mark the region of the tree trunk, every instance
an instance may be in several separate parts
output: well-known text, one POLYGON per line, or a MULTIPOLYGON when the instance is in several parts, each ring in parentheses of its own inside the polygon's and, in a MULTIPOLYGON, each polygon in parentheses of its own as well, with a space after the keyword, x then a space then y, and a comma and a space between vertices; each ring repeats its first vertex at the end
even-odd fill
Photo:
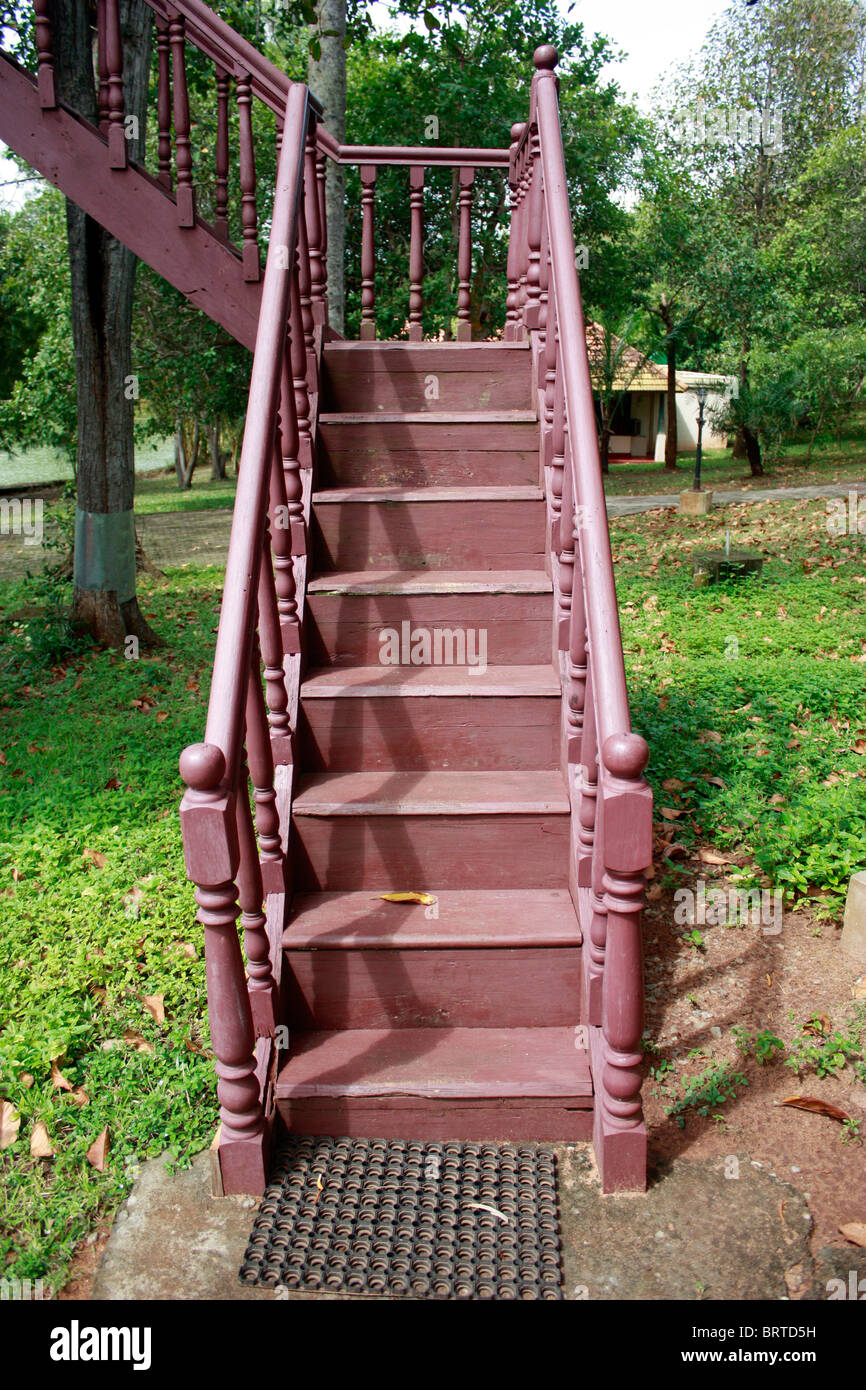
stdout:
POLYGON ((226 476, 226 464, 227 454, 220 449, 220 420, 215 418, 211 425, 207 427, 207 433, 211 457, 211 481, 217 481, 224 480, 226 476))
POLYGON ((600 435, 600 460, 601 470, 603 474, 609 474, 609 458, 611 431, 608 421, 604 421, 602 427, 600 435))
POLYGON ((742 426, 742 437, 752 476, 762 476, 764 472, 762 463, 760 442, 758 436, 747 426, 742 426))
POLYGON ((675 471, 677 466, 677 448, 678 442, 677 429, 676 378, 676 343, 673 331, 674 326, 671 315, 663 308, 663 320, 667 335, 665 344, 667 364, 665 466, 666 471, 675 471))
MULTIPOLYGON (((140 612, 135 590, 136 548, 134 520, 133 381, 131 358, 131 324, 136 260, 132 253, 74 204, 67 199, 67 233, 71 280, 71 315, 76 374, 78 442, 73 601, 73 621, 103 644, 121 647, 130 633, 148 647, 157 641, 140 612)), ((92 13, 84 0, 54 0, 54 45, 59 97, 95 125, 97 116, 93 66, 92 13)), ((126 113, 138 117, 138 136, 127 143, 130 159, 139 158, 143 150, 153 16, 144 0, 119 0, 124 53, 124 85, 126 113)))
MULTIPOLYGON (((308 63, 308 85, 323 106, 323 121, 330 133, 342 144, 346 140, 346 54, 344 46, 346 27, 346 0, 317 0, 318 30, 321 52, 318 61, 311 56, 308 63)), ((340 334, 344 333, 345 315, 344 259, 345 239, 345 169, 327 159, 325 204, 328 247, 327 252, 328 303, 330 325, 340 334)))

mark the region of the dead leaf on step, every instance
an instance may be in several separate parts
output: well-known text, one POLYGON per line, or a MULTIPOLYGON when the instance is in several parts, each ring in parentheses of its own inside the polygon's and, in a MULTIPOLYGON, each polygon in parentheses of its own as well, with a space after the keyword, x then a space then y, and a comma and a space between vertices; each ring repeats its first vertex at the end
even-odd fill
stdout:
POLYGON ((806 1096, 793 1096, 782 1100, 779 1104, 790 1107, 804 1110, 809 1112, 823 1115, 836 1120, 841 1123, 847 1122, 851 1118, 846 1112, 828 1102, 816 1097, 806 1096))
POLYGON ((733 857, 707 847, 701 847, 698 853, 699 860, 704 863, 714 865, 723 865, 735 862, 733 857))
POLYGON ((106 1126, 88 1150, 86 1154, 87 1161, 99 1172, 104 1172, 106 1161, 110 1145, 108 1127, 106 1126))
POLYGON ((411 891, 405 892, 384 893, 377 896, 383 900, 394 903, 414 903, 427 905, 431 905, 437 901, 436 897, 428 893, 411 891))
POLYGON ((164 999, 164 995, 137 995, 137 997, 150 1014, 154 1021, 158 1024, 163 1024, 165 1020, 164 999))
POLYGON ((9 1101, 3 1100, 0 1104, 0 1149, 8 1148, 17 1141, 20 1124, 20 1116, 9 1101))
POLYGON ((60 1071, 58 1065, 60 1058, 56 1058, 51 1063, 51 1069, 50 1078, 54 1088, 69 1091, 74 1090, 73 1085, 60 1071))
POLYGON ((866 1248, 866 1222, 851 1222, 840 1226, 839 1229, 841 1233, 848 1241, 861 1247, 866 1248))
POLYGON ((37 1122, 32 1130, 30 1140, 30 1153, 33 1158, 50 1158, 54 1156, 55 1150, 50 1140, 46 1126, 43 1122, 37 1122))

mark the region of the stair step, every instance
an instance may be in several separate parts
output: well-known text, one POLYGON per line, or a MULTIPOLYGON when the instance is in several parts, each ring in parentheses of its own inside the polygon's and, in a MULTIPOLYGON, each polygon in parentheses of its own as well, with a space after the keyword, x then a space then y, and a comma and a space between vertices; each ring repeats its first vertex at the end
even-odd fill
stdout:
POLYGON ((398 772, 388 770, 317 774, 302 779, 294 803, 294 880, 297 890, 357 890, 398 891, 405 888, 468 889, 565 888, 568 880, 569 802, 562 776, 556 771, 398 772))
POLYGON ((306 591, 310 594, 347 595, 472 594, 548 594, 552 592, 552 583, 543 571, 457 571, 431 570, 375 571, 371 570, 320 575, 311 580, 306 591))
POLYGON ((371 698, 411 698, 482 696, 488 697, 561 696, 561 684, 557 673, 551 665, 489 667, 485 669, 464 665, 442 666, 411 666, 378 665, 351 667, 330 667, 312 670, 301 683, 302 700, 321 700, 371 698))
POLYGON ((324 351, 325 377, 323 408, 330 411, 406 409, 424 411, 528 408, 531 404, 531 360, 527 347, 501 344, 392 344, 390 343, 327 344, 324 351))
POLYGON ((420 772, 364 771, 315 775, 302 778, 293 803, 295 817, 546 815, 568 815, 570 810, 567 790, 561 774, 555 771, 521 772, 420 772))
POLYGON ((275 1098, 282 1117, 293 1132, 405 1139, 580 1140, 590 1137, 593 1091, 587 1056, 576 1044, 574 1027, 363 1029, 291 1033, 290 1056, 276 1078, 275 1098))
MULTIPOLYGON (((466 653, 457 653, 464 665, 331 667, 312 671, 301 685, 301 708, 299 717, 300 765, 310 772, 373 770, 421 771, 440 769, 526 770, 553 769, 560 764, 561 686, 552 666, 486 666, 465 664, 466 653)), ((477 662, 480 653, 474 649, 467 653, 477 662)), ((409 628, 405 645, 408 654, 409 628)))
POLYGON ((486 661, 493 665, 534 665, 551 661, 552 635, 551 583, 542 570, 413 570, 391 569, 318 574, 308 586, 308 659, 313 666, 378 664, 386 642, 391 644, 407 620, 415 631, 458 632, 479 651, 482 631, 486 634, 486 661))
POLYGON ((348 571, 372 569, 500 569, 505 556, 514 569, 528 568, 545 569, 545 506, 540 488, 520 487, 340 488, 314 494, 314 539, 317 568, 348 571))
POLYGON ((299 894, 294 901, 290 921, 282 936, 283 947, 292 951, 403 950, 452 949, 574 947, 580 945, 581 935, 577 917, 567 889, 540 891, 435 891, 437 916, 428 918, 429 907, 421 904, 384 902, 379 895, 363 892, 299 894))
POLYGON ((323 448, 318 471, 319 485, 401 486, 446 485, 539 485, 539 427, 533 411, 474 412, 344 413, 329 412, 320 417, 320 438, 323 448))

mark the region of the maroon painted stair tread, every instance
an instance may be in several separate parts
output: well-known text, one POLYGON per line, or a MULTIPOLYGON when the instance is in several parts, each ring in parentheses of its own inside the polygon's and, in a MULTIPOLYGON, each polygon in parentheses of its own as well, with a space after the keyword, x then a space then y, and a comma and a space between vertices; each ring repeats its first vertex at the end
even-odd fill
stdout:
POLYGON ((418 571, 362 571, 351 573, 338 573, 319 576, 310 581, 307 592, 313 595, 322 594, 358 595, 461 594, 546 594, 552 591, 551 580, 541 571, 463 571, 422 570, 418 571))
POLYGON ((432 426, 466 426, 479 425, 492 428, 497 425, 534 424, 538 421, 534 410, 476 411, 458 412, 410 412, 402 411, 397 413, 371 412, 325 412, 318 418, 322 426, 360 428, 370 425, 377 427, 383 424, 432 426))
POLYGON ((431 890, 439 912, 435 918, 427 917, 428 904, 386 902, 375 892, 301 894, 295 899, 290 922, 283 935, 283 946, 290 950, 399 949, 415 950, 441 946, 451 949, 571 947, 580 945, 580 929, 568 890, 431 890))
POLYGON ((398 816, 561 815, 568 816, 570 811, 567 789, 560 773, 511 771, 481 772, 444 771, 422 772, 362 771, 339 773, 325 773, 302 778, 293 806, 294 814, 299 817, 398 816))
POLYGON ((417 1096, 437 1100, 473 1100, 519 1098, 538 1101, 581 1101, 590 1106, 593 1090, 586 1053, 575 1045, 574 1027, 532 1028, 361 1029, 299 1033, 290 1036, 290 1058, 277 1075, 276 1094, 278 1099, 417 1096))
POLYGON ((498 486, 466 485, 415 487, 400 486, 354 487, 334 488, 313 492, 313 506, 352 503, 366 504, 387 503, 429 503, 446 502, 499 501, 520 503, 543 500, 542 488, 528 485, 498 486))
POLYGON ((488 666, 484 669, 466 666, 423 666, 415 667, 378 665, 374 666, 328 667, 311 671, 301 683, 302 700, 318 700, 339 698, 400 697, 441 697, 484 696, 493 697, 551 696, 560 698, 562 682, 552 666, 488 666))

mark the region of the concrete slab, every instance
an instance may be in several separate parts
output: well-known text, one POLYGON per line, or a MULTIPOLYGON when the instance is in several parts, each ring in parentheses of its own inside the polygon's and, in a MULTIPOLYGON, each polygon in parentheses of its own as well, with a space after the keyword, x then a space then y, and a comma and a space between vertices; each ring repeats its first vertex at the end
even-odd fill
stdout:
POLYGON ((840 941, 841 948, 846 954, 859 961, 866 961, 866 870, 853 875, 849 883, 842 931, 840 941))
MULTIPOLYGON (((558 1146, 566 1298, 573 1300, 659 1300, 826 1299, 828 1279, 866 1262, 866 1252, 829 1251, 813 1261, 808 1248, 811 1220, 803 1195, 741 1156, 695 1162, 680 1157, 654 1179, 646 1195, 603 1196, 589 1146, 558 1146)), ((254 1301, 336 1299, 346 1296, 253 1289, 239 1284, 238 1271, 252 1225, 254 1202, 248 1198, 213 1199, 210 1195, 209 1155, 203 1152, 188 1171, 172 1173, 165 1158, 146 1163, 130 1197, 119 1210, 90 1294, 94 1300, 231 1300, 254 1301)))

